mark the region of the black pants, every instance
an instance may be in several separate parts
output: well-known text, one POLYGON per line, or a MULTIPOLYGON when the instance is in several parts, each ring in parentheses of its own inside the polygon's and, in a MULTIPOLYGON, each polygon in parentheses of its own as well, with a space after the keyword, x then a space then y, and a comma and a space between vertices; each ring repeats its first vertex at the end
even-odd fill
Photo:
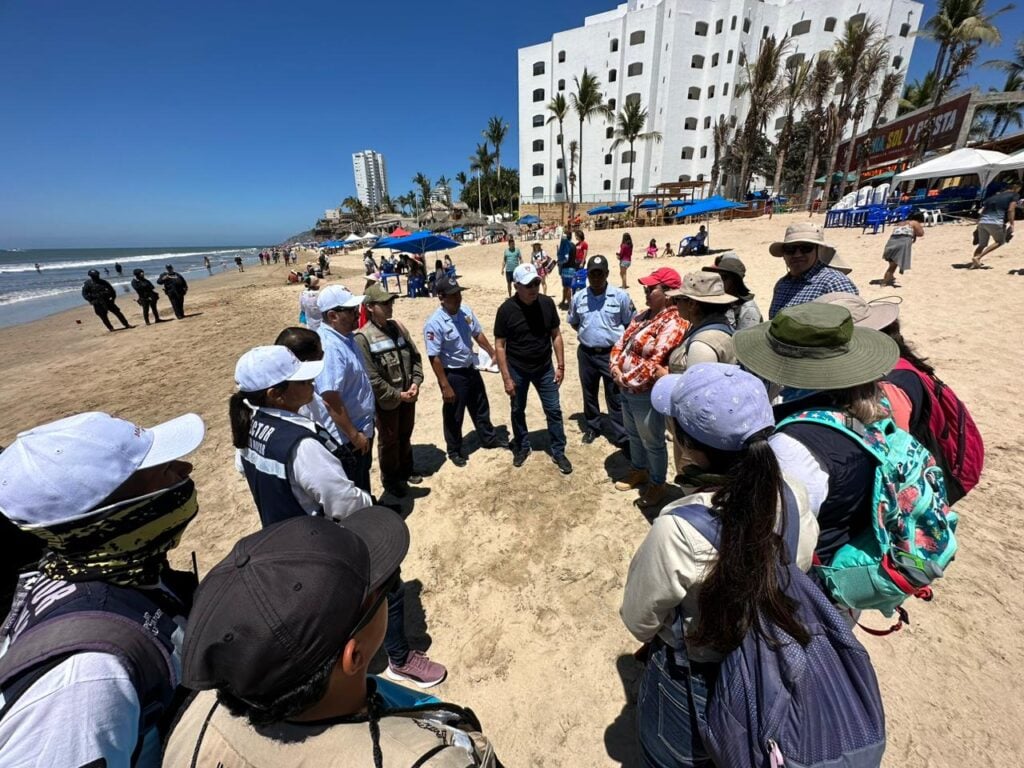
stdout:
POLYGON ((184 295, 172 293, 166 293, 167 296, 172 306, 173 312, 176 318, 181 319, 185 317, 184 308, 184 295))
POLYGON ((112 314, 121 322, 122 326, 126 328, 130 327, 128 322, 114 301, 102 302, 93 303, 92 306, 95 312, 109 331, 114 331, 113 327, 108 317, 108 313, 112 314))
POLYGON ((371 494, 370 479, 370 471, 372 466, 373 448, 371 441, 366 453, 359 453, 353 449, 351 443, 340 446, 339 455, 344 471, 353 484, 368 494, 371 494))
POLYGON ((621 446, 629 442, 623 426, 620 393, 611 376, 609 366, 609 357, 610 349, 595 349, 581 344, 577 351, 579 373, 582 389, 584 408, 584 418, 588 429, 603 435, 615 445, 621 446), (605 398, 608 414, 602 415, 599 400, 600 386, 604 382, 605 398))
POLYGON ((139 299, 139 303, 142 309, 145 323, 150 325, 150 311, 152 311, 153 317, 156 322, 161 322, 157 310, 158 296, 154 295, 153 296, 139 299))
POLYGON ((411 440, 415 419, 415 402, 403 402, 391 410, 377 409, 378 447, 378 460, 383 484, 386 486, 392 482, 408 479, 414 472, 411 444, 411 440))
POLYGON ((484 383, 480 372, 472 367, 453 369, 445 369, 447 379, 455 394, 455 401, 451 403, 443 403, 442 411, 444 436, 448 456, 461 453, 463 441, 462 433, 465 413, 467 408, 481 443, 489 443, 496 439, 495 430, 490 418, 489 403, 484 383))

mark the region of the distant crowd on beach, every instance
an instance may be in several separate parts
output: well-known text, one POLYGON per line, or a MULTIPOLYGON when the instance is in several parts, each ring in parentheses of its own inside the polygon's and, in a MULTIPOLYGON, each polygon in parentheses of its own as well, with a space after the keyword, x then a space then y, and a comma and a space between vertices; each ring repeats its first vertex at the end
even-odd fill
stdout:
POLYGON ((188 457, 204 440, 205 423, 194 413, 148 428, 99 412, 79 414, 22 432, 0 455, 0 488, 8 617, 0 632, 0 762, 6 764, 189 766, 498 766, 503 734, 487 734, 472 710, 425 693, 448 677, 449 667, 411 644, 405 627, 405 556, 415 544, 399 510, 425 480, 411 445, 420 397, 440 397, 447 462, 464 469, 476 448, 509 452, 511 479, 543 448, 561 475, 574 473, 560 396, 568 364, 562 328, 576 334, 576 361, 584 405, 583 445, 605 440, 629 465, 613 484, 652 524, 629 565, 620 612, 643 668, 636 700, 636 734, 645 766, 880 765, 885 747, 884 712, 877 680, 856 628, 883 636, 905 623, 912 598, 931 600, 958 550, 956 505, 980 480, 985 446, 967 407, 907 338, 898 298, 866 302, 820 226, 800 221, 767 248, 782 272, 763 305, 746 286, 748 265, 731 251, 685 274, 656 261, 639 280, 645 305, 638 310, 625 289, 634 251, 626 235, 616 255, 621 286, 613 284, 611 258, 591 251, 582 231, 565 227, 555 256, 524 256, 509 238, 499 264, 509 292, 493 318, 481 318, 468 303, 453 264, 438 260, 431 293, 439 304, 420 330, 407 327, 375 261, 360 294, 307 273, 302 320, 240 356, 227 409, 236 459, 261 526, 205 575, 171 569, 167 557, 200 509, 188 457), (511 435, 494 421, 483 374, 496 371, 508 400, 511 435), (525 411, 533 389, 545 415, 547 439, 534 447, 525 411), (557 271, 562 305, 545 293, 545 277, 557 271), (387 659, 382 676, 367 673, 381 646, 387 659), (372 493, 375 455, 383 496, 372 493), (467 411, 476 435, 464 434, 467 411))

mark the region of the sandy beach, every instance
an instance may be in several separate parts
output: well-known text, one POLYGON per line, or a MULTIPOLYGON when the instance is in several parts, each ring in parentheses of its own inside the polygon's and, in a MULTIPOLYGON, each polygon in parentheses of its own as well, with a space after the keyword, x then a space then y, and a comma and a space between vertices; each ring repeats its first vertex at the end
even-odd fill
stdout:
MULTIPOLYGON (((568 369, 561 396, 574 474, 562 477, 547 455, 543 416, 534 393, 527 410, 535 451, 524 467, 515 471, 507 451, 473 451, 464 469, 444 462, 440 392, 428 368, 413 438, 418 463, 429 477, 406 504, 413 547, 403 569, 415 647, 426 648, 451 671, 436 695, 474 709, 507 766, 635 766, 633 703, 640 669, 631 655, 638 645, 617 618, 627 566, 648 525, 628 494, 616 492, 611 482, 627 465, 607 441, 580 444, 582 406, 572 329, 563 324, 568 369)), ((1015 526, 1024 522, 1024 481, 1019 466, 1024 453, 1024 407, 1018 393, 1021 359, 1012 331, 1024 316, 1024 277, 1007 272, 1024 268, 1024 246, 1016 240, 986 259, 992 268, 975 272, 950 267, 971 257, 971 226, 949 224, 928 228, 897 291, 868 284, 885 272, 881 254, 887 235, 861 234, 860 229, 828 230, 865 298, 902 295, 901 321, 905 335, 968 404, 986 439, 987 461, 981 484, 960 506, 960 553, 930 604, 910 603, 912 625, 884 639, 860 634, 876 665, 886 707, 889 741, 885 766, 1012 766, 1024 751, 1024 701, 1019 693, 1024 685, 1024 603, 1016 593, 1023 553, 1015 526)), ((237 357, 251 346, 271 343, 282 328, 297 323, 299 287, 285 283, 288 268, 281 265, 226 273, 197 283, 187 297, 185 320, 145 327, 136 303, 119 300, 135 329, 107 333, 88 306, 0 332, 4 374, 0 389, 0 444, 9 444, 19 430, 81 411, 104 410, 146 425, 194 410, 207 422, 207 439, 193 457, 201 511, 173 558, 183 568, 194 550, 203 573, 259 523, 247 486, 235 471, 226 410, 237 357)), ((766 249, 800 213, 764 220, 711 223, 711 247, 736 251, 748 266, 748 283, 766 314, 773 284, 785 268, 766 249)), ((468 304, 492 336, 494 313, 506 296, 499 244, 453 250, 468 304)), ((685 273, 711 263, 712 257, 636 260, 630 271, 630 294, 642 306, 644 295, 635 280, 660 265, 685 273)), ((394 314, 419 337, 436 299, 398 300, 394 314)), ((363 283, 360 255, 334 256, 332 280, 359 291, 363 283)), ((639 254, 651 238, 676 243, 696 226, 629 229, 639 254)), ((486 375, 493 421, 510 429, 508 401, 497 375, 486 375)), ((591 252, 614 257, 623 230, 587 233, 591 252)), ((881 628, 887 621, 876 613, 865 620, 881 628)), ((557 299, 561 289, 551 277, 547 291, 557 299)))

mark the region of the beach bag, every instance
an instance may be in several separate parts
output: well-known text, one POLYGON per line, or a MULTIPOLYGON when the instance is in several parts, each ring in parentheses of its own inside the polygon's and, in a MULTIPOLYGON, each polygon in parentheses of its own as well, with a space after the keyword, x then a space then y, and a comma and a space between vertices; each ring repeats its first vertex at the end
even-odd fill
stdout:
POLYGON ((814 409, 797 413, 781 421, 778 428, 797 421, 818 423, 843 433, 861 445, 877 462, 873 492, 871 525, 840 548, 828 565, 815 561, 814 571, 828 593, 837 603, 855 610, 878 610, 888 617, 899 612, 900 622, 888 630, 874 633, 885 634, 900 628, 908 616, 901 605, 910 595, 927 601, 932 599, 931 583, 943 575, 958 550, 955 532, 958 519, 948 506, 942 470, 928 449, 909 433, 899 429, 888 416, 868 427, 844 413, 825 409, 814 409))
MULTIPOLYGON (((868 655, 845 620, 818 587, 794 562, 800 527, 796 503, 786 499, 785 563, 776 564, 779 587, 797 605, 796 616, 811 636, 805 647, 768 621, 761 622, 765 634, 750 630, 741 644, 723 659, 703 717, 697 716, 698 727, 706 749, 715 764, 724 768, 878 768, 885 749, 885 716, 878 683, 868 655)), ((688 505, 670 511, 691 523, 717 550, 721 525, 704 505, 688 505)))
POLYGON ((921 380, 927 396, 925 406, 927 416, 919 421, 928 425, 928 434, 914 434, 924 444, 936 448, 935 454, 944 471, 949 505, 955 504, 977 485, 984 466, 984 443, 980 431, 966 407, 951 388, 935 376, 923 373, 904 358, 900 358, 894 369, 914 372, 921 380))

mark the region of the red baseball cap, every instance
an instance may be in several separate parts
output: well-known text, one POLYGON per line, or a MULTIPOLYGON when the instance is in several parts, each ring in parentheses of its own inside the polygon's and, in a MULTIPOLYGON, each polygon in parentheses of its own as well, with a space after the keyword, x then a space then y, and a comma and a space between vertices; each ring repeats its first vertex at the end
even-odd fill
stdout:
POLYGON ((660 285, 668 289, 678 289, 682 283, 681 278, 677 271, 668 267, 663 267, 656 270, 647 276, 639 279, 639 283, 644 286, 648 287, 660 285))

